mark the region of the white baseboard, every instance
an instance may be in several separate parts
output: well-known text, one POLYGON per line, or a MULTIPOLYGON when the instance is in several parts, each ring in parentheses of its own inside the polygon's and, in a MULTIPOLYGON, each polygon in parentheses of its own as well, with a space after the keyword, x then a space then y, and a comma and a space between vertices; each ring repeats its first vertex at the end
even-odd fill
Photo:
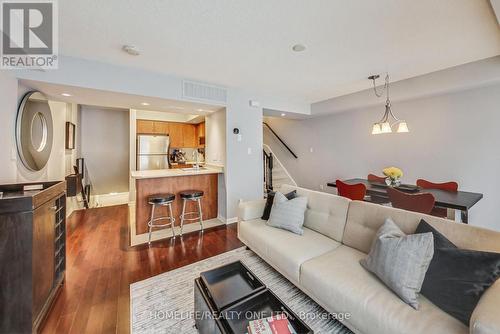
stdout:
POLYGON ((218 216, 217 219, 221 221, 226 223, 227 224, 232 224, 237 222, 238 220, 238 218, 237 217, 229 218, 224 217, 220 216, 218 216))
POLYGON ((120 193, 114 193, 94 195, 91 197, 92 203, 92 207, 102 207, 118 205, 124 204, 128 204, 129 202, 129 192, 124 192, 120 193))

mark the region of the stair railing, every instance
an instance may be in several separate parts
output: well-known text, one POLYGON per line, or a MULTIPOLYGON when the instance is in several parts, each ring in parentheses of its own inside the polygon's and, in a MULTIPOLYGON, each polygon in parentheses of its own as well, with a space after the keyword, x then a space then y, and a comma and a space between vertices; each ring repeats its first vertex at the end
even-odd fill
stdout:
POLYGON ((264 182, 265 192, 268 193, 272 191, 273 189, 272 175, 273 167, 273 156, 272 152, 268 153, 263 149, 263 153, 264 173, 264 182))
POLYGON ((266 122, 263 122, 263 125, 267 127, 270 131, 280 142, 288 151, 293 157, 297 159, 298 157, 284 141, 278 135, 266 122))
MULTIPOLYGON (((279 166, 283 171, 293 186, 298 186, 298 185, 294 179, 288 171, 285 166, 273 152, 270 146, 266 144, 263 144, 263 146, 264 154, 271 155, 272 157, 272 166, 270 175, 272 179, 272 176, 273 170, 275 165, 279 166)), ((266 173, 265 170, 266 170, 264 167, 264 174, 266 173)), ((271 186, 272 184, 272 180, 271 181, 271 186)))
POLYGON ((85 208, 87 209, 90 207, 91 199, 92 188, 92 184, 87 167, 84 161, 84 157, 76 159, 75 173, 81 174, 81 189, 82 189, 81 193, 85 208))

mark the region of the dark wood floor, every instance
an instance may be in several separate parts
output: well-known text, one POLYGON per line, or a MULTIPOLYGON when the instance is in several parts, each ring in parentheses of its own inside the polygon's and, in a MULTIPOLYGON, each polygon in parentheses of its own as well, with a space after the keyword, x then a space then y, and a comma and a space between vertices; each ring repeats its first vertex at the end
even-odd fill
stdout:
POLYGON ((147 246, 128 247, 128 207, 124 205, 111 207, 86 210, 74 213, 68 221, 67 251, 67 261, 66 282, 45 323, 42 333, 128 333, 130 326, 129 314, 130 310, 129 285, 133 283, 188 264, 243 246, 236 236, 236 224, 206 230, 204 234, 197 232, 178 237, 175 241, 160 241, 153 243, 151 248, 147 246))

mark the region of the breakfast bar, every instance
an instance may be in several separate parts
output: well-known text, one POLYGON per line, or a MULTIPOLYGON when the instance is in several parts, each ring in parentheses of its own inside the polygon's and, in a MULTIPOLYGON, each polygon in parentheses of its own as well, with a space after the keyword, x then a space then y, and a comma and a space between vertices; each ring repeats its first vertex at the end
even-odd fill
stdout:
MULTIPOLYGON (((171 193, 177 195, 172 205, 172 213, 175 220, 175 226, 180 226, 180 215, 182 211, 182 201, 179 195, 180 192, 194 189, 203 191, 203 197, 201 200, 202 211, 204 220, 208 220, 217 218, 218 212, 218 174, 222 173, 222 168, 218 167, 207 167, 197 168, 132 171, 131 176, 135 181, 136 190, 135 211, 135 229, 137 235, 148 233, 148 222, 151 212, 151 206, 148 202, 148 197, 157 194, 171 193)), ((166 215, 167 207, 161 207, 155 215, 166 215)), ((193 207, 187 207, 186 211, 195 211, 195 202, 186 204, 189 206, 193 204, 193 207)), ((184 221, 185 225, 194 222, 184 221)))

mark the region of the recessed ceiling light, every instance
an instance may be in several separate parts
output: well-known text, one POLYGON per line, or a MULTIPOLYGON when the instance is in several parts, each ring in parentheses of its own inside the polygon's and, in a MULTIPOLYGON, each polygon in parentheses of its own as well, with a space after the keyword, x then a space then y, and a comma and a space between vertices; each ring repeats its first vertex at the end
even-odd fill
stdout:
POLYGON ((63 93, 60 95, 67 97, 73 96, 71 94, 67 93, 63 93))
POLYGON ((304 45, 300 44, 296 44, 292 46, 292 50, 296 52, 301 52, 305 50, 307 48, 304 45))
POLYGON ((206 110, 200 109, 196 109, 196 111, 200 112, 204 112, 206 110))
POLYGON ((123 45, 122 50, 130 55, 135 56, 136 56, 140 55, 140 51, 138 50, 136 46, 130 45, 123 45))
POLYGON ((168 108, 172 109, 183 110, 184 110, 184 107, 174 106, 169 106, 168 108))
POLYGON ((285 113, 281 113, 281 116, 284 117, 287 115, 285 113))
POLYGON ((144 106, 149 106, 150 104, 151 103, 143 102, 140 104, 144 106))

